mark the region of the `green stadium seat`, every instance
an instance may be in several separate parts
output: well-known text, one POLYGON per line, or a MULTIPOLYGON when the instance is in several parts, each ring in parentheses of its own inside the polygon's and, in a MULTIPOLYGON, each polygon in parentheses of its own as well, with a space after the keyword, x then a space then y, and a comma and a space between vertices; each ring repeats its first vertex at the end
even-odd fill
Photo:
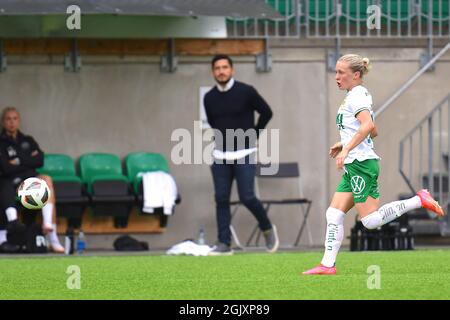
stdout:
POLYGON ((48 175, 52 177, 53 181, 76 181, 81 182, 81 179, 76 175, 75 166, 74 162, 70 156, 62 154, 44 154, 44 164, 42 168, 37 169, 38 173, 48 175))
MULTIPOLYGON (((449 10, 450 2, 446 1, 441 1, 441 9, 439 6, 439 2, 438 0, 434 0, 432 5, 432 9, 433 19, 436 19, 440 17, 440 12, 443 18, 448 18, 449 16, 449 10)), ((421 9, 424 14, 428 15, 429 9, 429 2, 427 1, 422 1, 421 9)))
POLYGON ((266 3, 281 14, 283 16, 285 16, 293 14, 294 10, 294 5, 293 1, 289 0, 288 1, 284 0, 266 0, 266 3))
MULTIPOLYGON (((399 0, 397 1, 393 0, 389 2, 381 2, 381 10, 383 15, 381 19, 381 23, 385 26, 388 22, 397 24, 400 20, 400 23, 407 23, 409 17, 411 17, 415 14, 414 9, 410 4, 410 0, 399 0), (389 19, 385 17, 389 15, 389 19)), ((360 19, 364 20, 368 18, 367 7, 375 3, 370 0, 364 0, 360 1, 354 0, 342 0, 342 9, 343 15, 349 16, 351 18, 349 22, 352 26, 357 24, 358 14, 360 19)), ((347 22, 347 17, 343 16, 340 21, 343 24, 347 22)))
POLYGON ((135 199, 129 187, 129 181, 122 173, 121 161, 116 155, 104 153, 89 153, 81 156, 79 161, 81 180, 86 184, 88 192, 91 198, 91 202, 92 212, 94 216, 114 216, 116 227, 126 227, 128 222, 128 217, 133 203, 135 199))
POLYGON ((145 172, 161 171, 169 173, 169 169, 167 161, 164 156, 158 153, 136 152, 127 155, 125 159, 125 165, 128 179, 132 185, 135 192, 138 192, 140 183, 142 182, 142 177, 138 174, 145 172))
MULTIPOLYGON (((381 23, 385 26, 389 24, 396 29, 392 32, 396 34, 398 27, 398 22, 403 29, 407 26, 408 21, 414 25, 417 21, 416 5, 419 4, 422 15, 419 17, 421 23, 426 25, 428 19, 429 1, 425 0, 418 2, 413 2, 410 0, 392 0, 388 2, 386 1, 380 1, 382 14, 381 23)), ((317 28, 322 27, 328 22, 332 26, 336 23, 335 8, 336 0, 302 0, 300 3, 302 9, 302 13, 307 12, 307 19, 303 13, 300 17, 300 23, 302 24, 308 20, 312 26, 317 28)), ((340 24, 345 26, 347 23, 352 27, 363 25, 368 16, 367 11, 368 6, 375 4, 374 0, 341 0, 342 14, 339 20, 340 24)), ((270 19, 266 20, 258 18, 256 27, 260 29, 265 26, 269 26, 269 34, 274 33, 274 27, 278 28, 282 33, 286 28, 286 22, 291 26, 295 23, 296 18, 294 15, 295 11, 294 1, 278 0, 266 0, 267 4, 276 10, 284 17, 293 16, 286 21, 282 20, 275 21, 270 19)), ((433 26, 435 27, 440 26, 446 28, 450 22, 449 16, 450 6, 450 2, 443 0, 430 0, 432 4, 433 26)), ((255 29, 255 19, 241 19, 239 20, 227 18, 227 22, 230 28, 237 27, 238 33, 243 31, 244 28, 255 29)))
MULTIPOLYGON (((169 168, 167 160, 163 155, 158 153, 138 152, 128 154, 125 158, 125 163, 126 173, 129 180, 137 197, 139 207, 141 211, 143 204, 143 193, 142 176, 139 175, 140 173, 149 172, 161 171, 169 173, 169 168)), ((160 216, 160 227, 166 227, 167 223, 167 216, 162 212, 162 208, 157 208, 154 213, 160 216)), ((178 204, 182 201, 179 194, 175 203, 178 204)))
MULTIPOLYGON (((374 3, 372 0, 342 0, 342 12, 344 15, 348 15, 353 19, 357 19, 359 13, 359 19, 365 19, 368 17, 367 12, 367 8, 374 3)), ((386 2, 381 2, 381 10, 383 14, 389 14, 392 20, 402 19, 406 19, 411 12, 408 10, 411 10, 408 0, 400 0, 396 1, 392 0, 390 4, 386 2)), ((325 1, 319 1, 319 17, 324 18, 326 11, 325 9, 326 5, 325 1)), ((310 15, 315 16, 315 1, 310 0, 310 15)), ((328 1, 329 8, 334 12, 333 1, 328 1)))
POLYGON ((333 0, 317 0, 319 1, 312 0, 308 0, 308 6, 309 20, 316 20, 318 19, 323 21, 326 17, 330 17, 334 12, 335 11, 334 2, 333 0))
POLYGON ((88 196, 87 196, 81 180, 76 174, 74 162, 70 156, 62 154, 44 154, 44 165, 36 171, 40 174, 48 175, 52 178, 55 192, 56 205, 58 216, 68 218, 68 227, 77 228, 81 227, 81 218, 84 210, 88 204, 89 200, 88 196))
POLYGON ((120 159, 116 155, 103 153, 88 153, 90 154, 85 154, 80 157, 80 175, 83 182, 87 185, 89 193, 92 193, 93 189, 93 184, 97 181, 114 180, 123 181, 127 181, 126 177, 122 173, 122 169, 120 159))

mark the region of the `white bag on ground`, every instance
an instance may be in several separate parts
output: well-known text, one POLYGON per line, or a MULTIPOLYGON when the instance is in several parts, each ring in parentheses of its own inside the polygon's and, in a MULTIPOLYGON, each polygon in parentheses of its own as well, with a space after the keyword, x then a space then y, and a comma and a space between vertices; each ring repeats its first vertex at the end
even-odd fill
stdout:
POLYGON ((166 253, 168 255, 183 255, 203 256, 207 256, 209 252, 213 249, 207 245, 199 245, 190 240, 187 240, 171 247, 166 253))

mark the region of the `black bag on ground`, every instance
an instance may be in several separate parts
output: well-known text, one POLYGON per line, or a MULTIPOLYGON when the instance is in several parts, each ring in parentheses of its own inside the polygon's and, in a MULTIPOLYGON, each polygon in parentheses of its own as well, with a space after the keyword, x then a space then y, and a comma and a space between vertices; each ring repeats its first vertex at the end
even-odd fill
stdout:
POLYGON ((125 236, 121 236, 114 241, 114 247, 116 251, 148 251, 149 249, 148 243, 144 242, 141 242, 127 235, 123 235, 125 236))
POLYGON ((5 253, 48 253, 47 242, 42 230, 42 227, 34 222, 28 225, 25 225, 18 221, 14 221, 8 224, 7 229, 7 245, 5 245, 0 248, 0 252, 5 253))
POLYGON ((0 246, 0 253, 11 254, 15 253, 19 253, 21 248, 19 245, 13 244, 6 241, 7 242, 3 242, 0 246))
POLYGON ((13 245, 19 246, 19 248, 25 245, 26 245, 26 234, 27 228, 24 224, 17 220, 8 223, 6 230, 7 232, 7 242, 13 245))
POLYGON ((29 253, 48 253, 47 242, 45 236, 40 225, 34 223, 28 226, 27 225, 26 236, 26 242, 24 252, 29 253))

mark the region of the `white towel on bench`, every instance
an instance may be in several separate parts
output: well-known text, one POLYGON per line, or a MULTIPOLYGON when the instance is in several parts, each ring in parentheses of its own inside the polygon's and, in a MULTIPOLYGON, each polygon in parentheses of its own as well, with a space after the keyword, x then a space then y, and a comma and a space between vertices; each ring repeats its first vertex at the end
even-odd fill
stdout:
POLYGON ((175 181, 171 175, 162 171, 157 171, 155 172, 149 172, 143 173, 143 212, 149 213, 153 213, 155 208, 164 207, 164 214, 168 215, 172 214, 177 196, 177 189, 175 181))

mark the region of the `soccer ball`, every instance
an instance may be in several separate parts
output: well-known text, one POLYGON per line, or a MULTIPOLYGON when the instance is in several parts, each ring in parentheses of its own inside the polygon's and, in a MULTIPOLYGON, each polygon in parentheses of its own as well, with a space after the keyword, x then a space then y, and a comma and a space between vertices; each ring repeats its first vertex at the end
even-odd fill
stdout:
POLYGON ((28 209, 36 210, 40 209, 45 206, 50 196, 50 190, 47 184, 44 180, 37 178, 32 177, 25 180, 21 183, 18 189, 18 195, 23 206, 28 209))

